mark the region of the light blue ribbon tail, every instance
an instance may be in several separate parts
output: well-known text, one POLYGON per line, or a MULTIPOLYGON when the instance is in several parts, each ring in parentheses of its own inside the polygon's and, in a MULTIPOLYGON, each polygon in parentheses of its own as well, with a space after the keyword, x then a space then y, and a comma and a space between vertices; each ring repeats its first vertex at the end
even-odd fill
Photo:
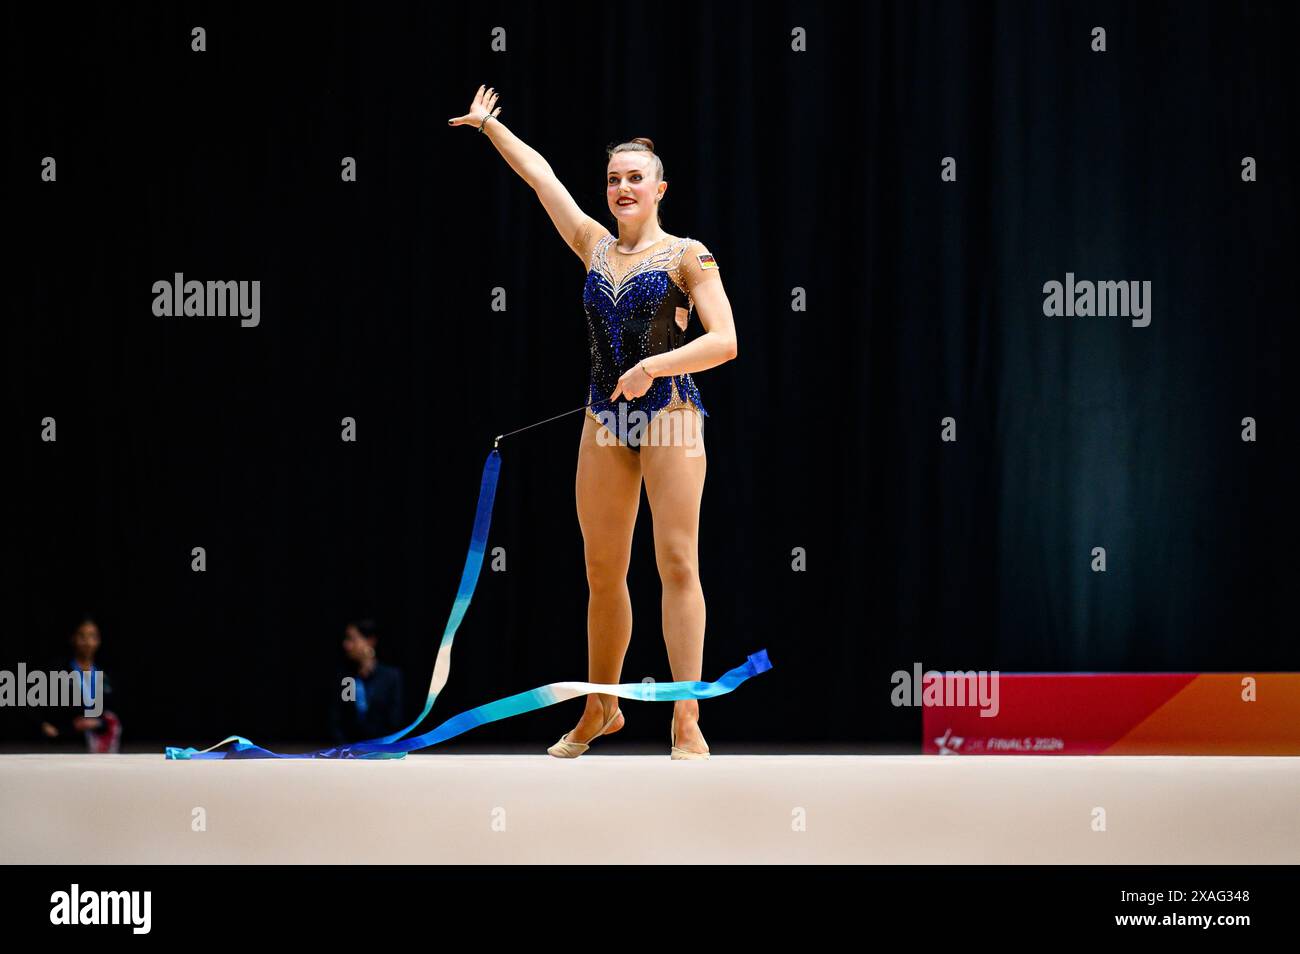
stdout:
POLYGON ((458 591, 437 654, 425 705, 419 717, 403 730, 375 739, 307 753, 281 754, 265 749, 241 736, 230 736, 204 750, 166 746, 165 758, 172 760, 208 760, 258 758, 298 759, 313 758, 403 758, 406 753, 428 747, 461 734, 480 725, 518 715, 590 693, 610 694, 639 701, 670 701, 711 698, 728 693, 749 678, 772 668, 766 650, 760 650, 714 682, 686 681, 663 683, 598 684, 582 682, 557 682, 508 697, 457 714, 426 734, 404 738, 426 718, 448 679, 454 635, 469 606, 481 571, 500 468, 500 454, 493 448, 485 462, 472 535, 458 591))

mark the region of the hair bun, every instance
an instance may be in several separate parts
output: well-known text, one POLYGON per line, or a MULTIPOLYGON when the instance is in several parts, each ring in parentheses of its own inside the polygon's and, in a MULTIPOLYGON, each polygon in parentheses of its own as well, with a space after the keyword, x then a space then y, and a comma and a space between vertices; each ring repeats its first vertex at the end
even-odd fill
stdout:
POLYGON ((647 137, 635 137, 630 141, 633 142, 643 144, 652 152, 654 152, 654 145, 653 140, 647 137))

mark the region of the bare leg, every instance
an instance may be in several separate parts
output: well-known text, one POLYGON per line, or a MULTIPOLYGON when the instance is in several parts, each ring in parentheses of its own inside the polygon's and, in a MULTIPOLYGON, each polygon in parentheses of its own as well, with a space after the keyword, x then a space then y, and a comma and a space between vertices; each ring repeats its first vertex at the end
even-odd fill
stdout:
MULTIPOLYGON (((658 414, 651 423, 648 439, 642 447, 641 460, 648 499, 653 517, 656 558, 662 585, 662 613, 664 636, 674 681, 701 680, 706 608, 698 568, 698 534, 700 507, 706 471, 701 419, 691 409, 676 409, 658 414)), ((698 727, 699 701, 683 700, 674 703, 674 723, 679 747, 704 752, 708 747, 698 727)))
MULTIPOLYGON (((599 444, 596 435, 604 427, 586 415, 580 443, 576 479, 577 512, 583 537, 589 593, 588 622, 588 682, 611 684, 619 682, 632 628, 632 608, 626 580, 641 491, 641 465, 638 453, 627 447, 599 444)), ((588 742, 595 736, 618 705, 618 697, 607 694, 589 694, 582 717, 568 737, 573 741, 588 742)), ((612 733, 623 727, 624 720, 621 714, 606 732, 612 733)))

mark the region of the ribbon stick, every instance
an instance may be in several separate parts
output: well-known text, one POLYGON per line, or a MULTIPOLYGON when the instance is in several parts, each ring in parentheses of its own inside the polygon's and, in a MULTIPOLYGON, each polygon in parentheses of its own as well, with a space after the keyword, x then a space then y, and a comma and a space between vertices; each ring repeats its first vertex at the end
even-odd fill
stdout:
POLYGON ((494 447, 485 461, 473 531, 458 591, 438 650, 424 708, 414 722, 399 731, 379 738, 301 754, 279 754, 261 747, 241 736, 230 736, 204 750, 166 746, 165 757, 171 760, 266 758, 294 759, 315 758, 402 758, 408 752, 432 746, 481 725, 528 712, 589 693, 610 694, 641 701, 665 701, 709 698, 727 693, 750 677, 771 668, 765 649, 749 656, 744 664, 729 671, 714 682, 686 681, 661 683, 601 684, 581 682, 557 682, 495 701, 455 715, 430 732, 409 739, 404 738, 425 719, 448 680, 454 636, 467 611, 480 574, 500 470, 500 452, 494 447), (228 743, 233 743, 230 749, 220 749, 228 743))

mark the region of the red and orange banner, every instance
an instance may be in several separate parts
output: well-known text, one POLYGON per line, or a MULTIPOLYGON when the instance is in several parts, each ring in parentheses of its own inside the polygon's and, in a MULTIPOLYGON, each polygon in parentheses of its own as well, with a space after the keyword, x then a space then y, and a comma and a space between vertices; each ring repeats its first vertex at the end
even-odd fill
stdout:
MULTIPOLYGON (((993 755, 1300 755, 1300 673, 1242 673, 1068 674, 995 674, 997 706, 926 704, 923 710, 923 753, 993 755)), ((955 698, 949 684, 965 678, 961 673, 935 673, 929 675, 944 690, 939 699, 955 698)))

